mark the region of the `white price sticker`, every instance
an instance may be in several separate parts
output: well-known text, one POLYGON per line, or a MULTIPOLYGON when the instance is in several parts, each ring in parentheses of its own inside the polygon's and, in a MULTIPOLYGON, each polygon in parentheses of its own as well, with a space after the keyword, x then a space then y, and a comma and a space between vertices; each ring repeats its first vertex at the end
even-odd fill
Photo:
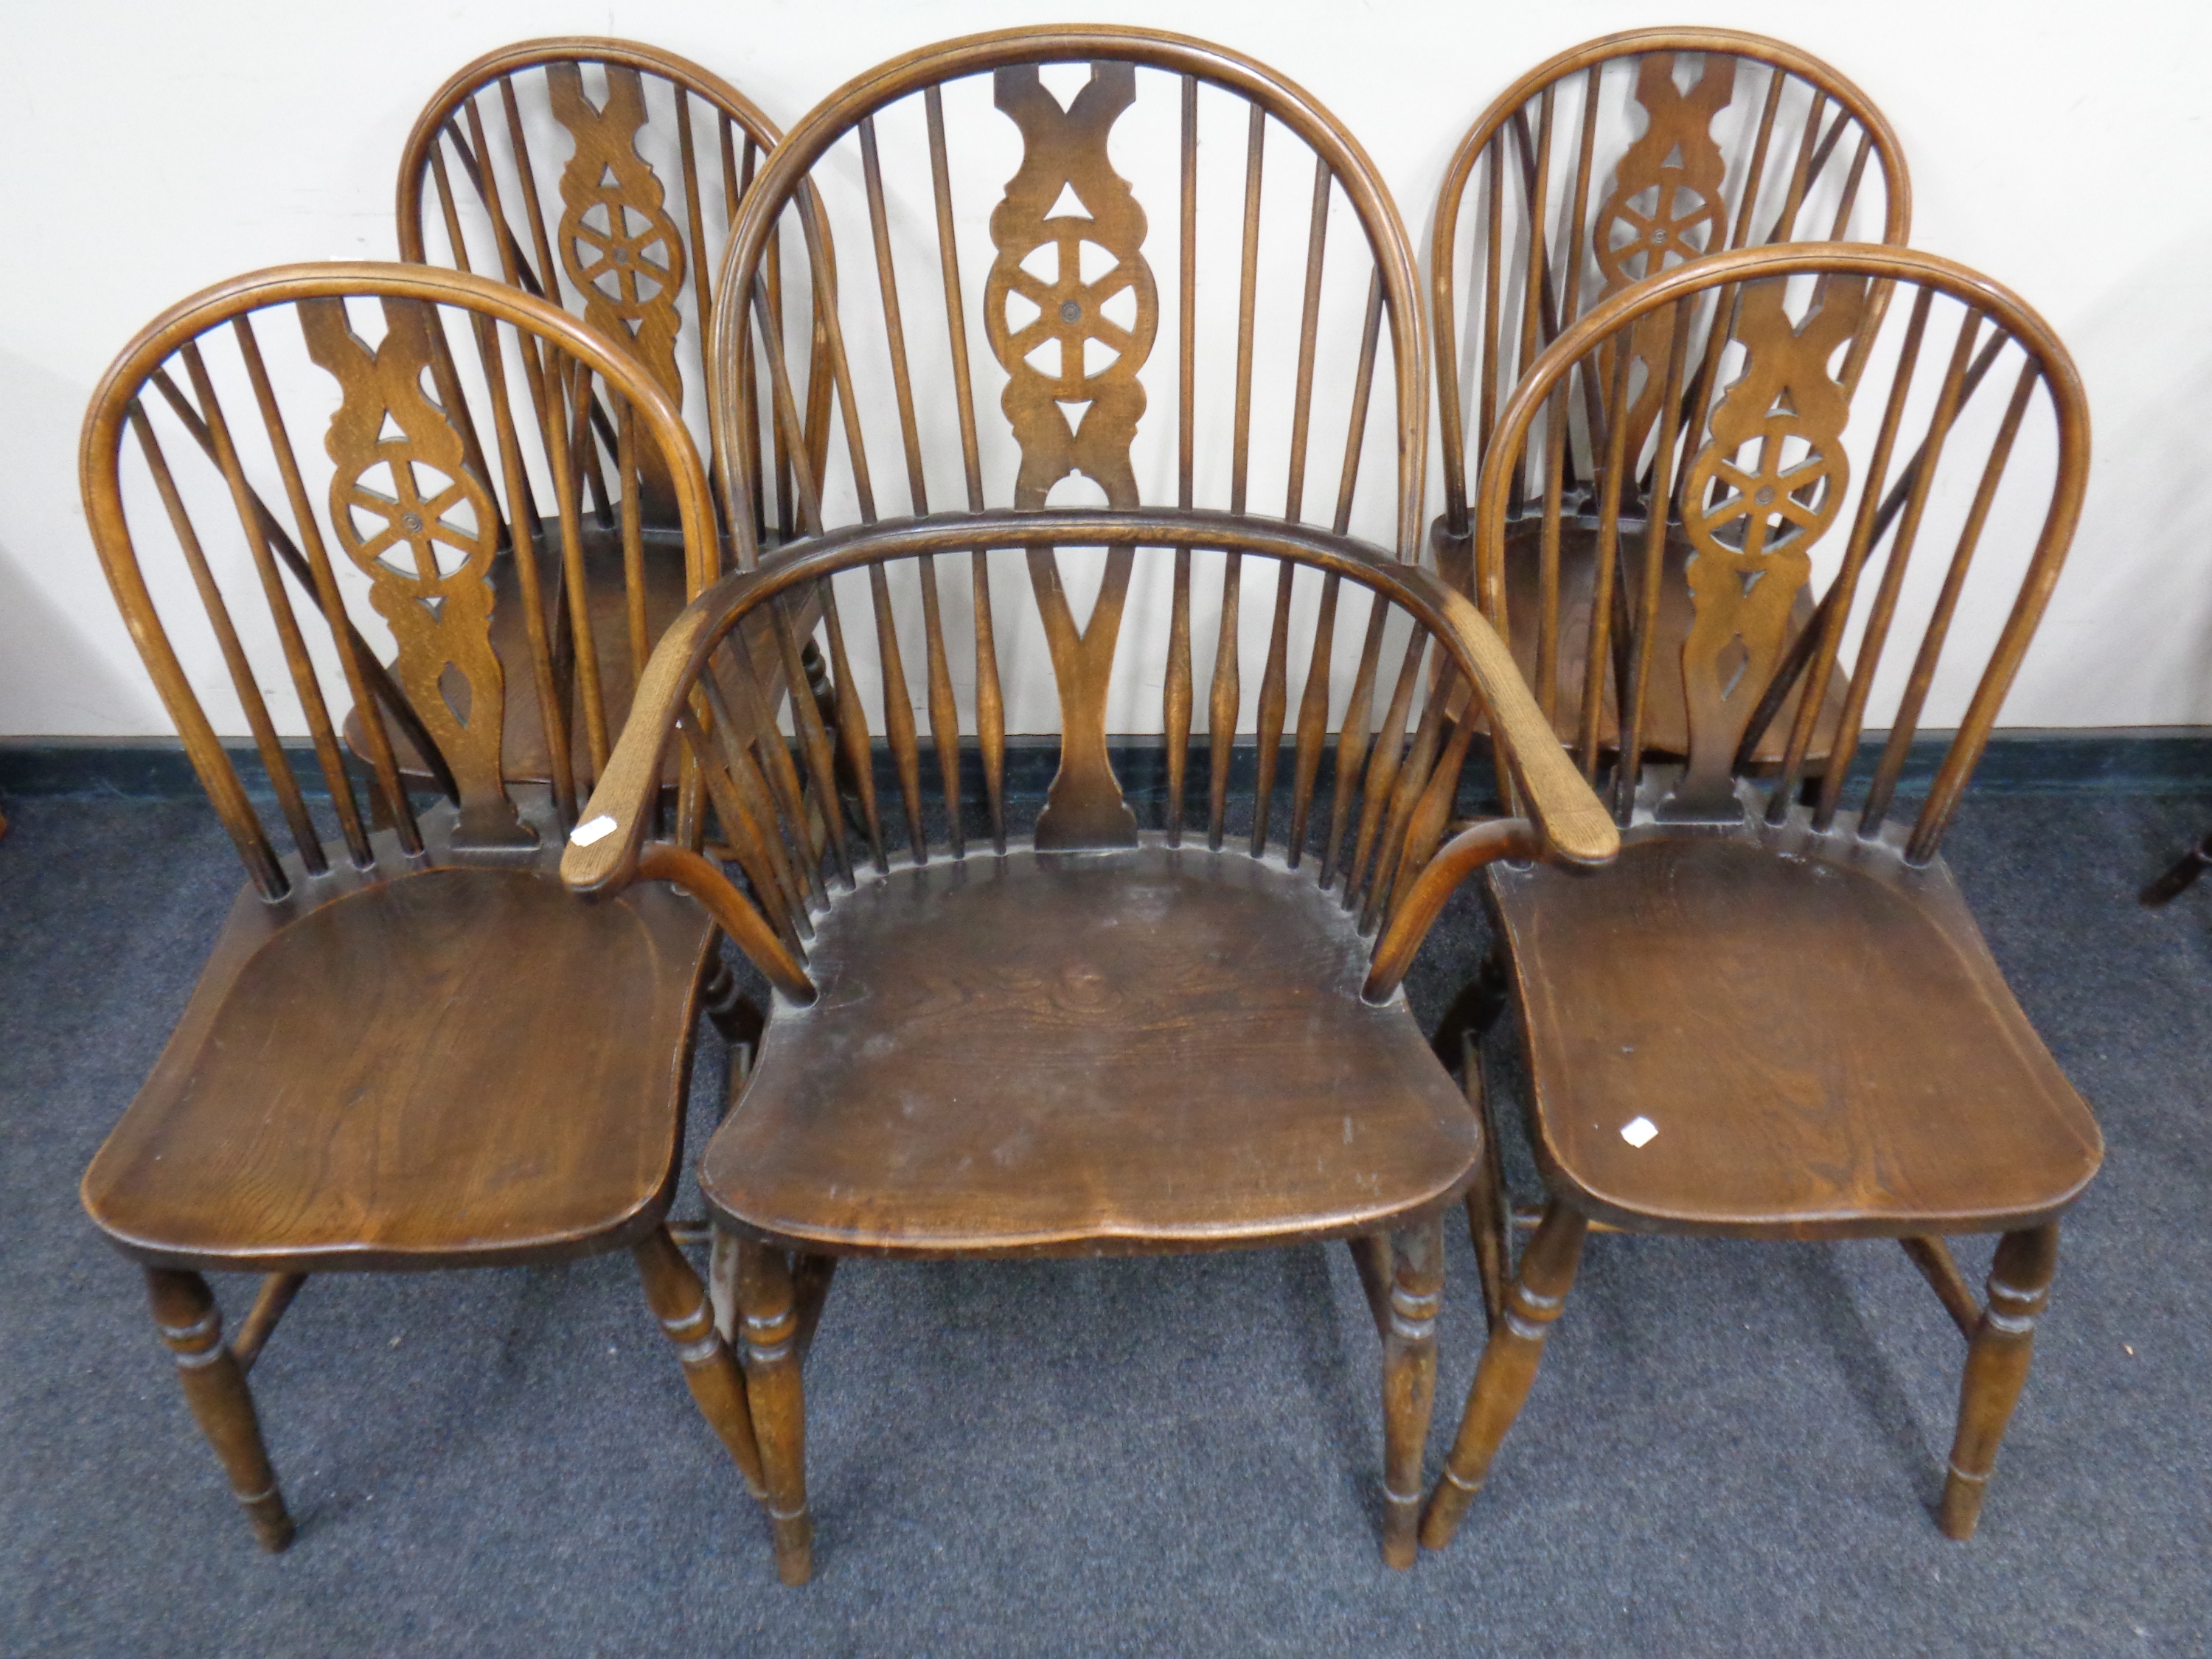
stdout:
POLYGON ((573 844, 581 847, 588 847, 616 831, 619 826, 616 817, 603 814, 577 825, 569 838, 573 844))

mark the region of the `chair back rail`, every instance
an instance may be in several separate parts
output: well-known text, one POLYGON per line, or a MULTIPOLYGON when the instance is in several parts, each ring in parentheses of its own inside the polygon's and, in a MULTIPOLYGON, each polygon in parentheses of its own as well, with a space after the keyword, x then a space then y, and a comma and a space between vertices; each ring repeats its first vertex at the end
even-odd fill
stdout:
MULTIPOLYGON (((1910 179, 1894 131, 1862 91, 1824 63, 1778 40, 1723 28, 1652 28, 1608 36, 1567 51, 1532 70, 1492 102, 1455 151, 1439 197, 1431 263, 1445 505, 1436 534, 1443 563, 1463 570, 1470 477, 1491 441, 1499 406, 1546 347, 1593 306, 1642 278, 1699 256, 1796 240, 1843 240, 1853 234, 1902 246, 1911 229, 1910 179)), ((1645 368, 1641 394, 1625 404, 1626 449, 1639 449, 1657 417, 1666 342, 1656 323, 1610 347, 1645 368)), ((1562 453, 1570 480, 1589 485, 1606 451, 1602 374, 1586 386, 1582 425, 1562 453)), ((1710 364, 1692 364, 1692 386, 1710 379, 1710 364)))
POLYGON ((1799 693, 1844 668, 1849 690, 1811 806, 1814 831, 1831 831, 1875 699, 1887 707, 1888 735, 1857 810, 1856 835, 1875 839, 1893 806, 1911 744, 1934 702, 1956 708, 1957 730, 1905 843, 1911 862, 1932 858, 2059 575, 2078 515, 2089 460, 2087 402, 2067 350, 2034 311, 1999 284, 1936 256, 1867 244, 1809 243, 1746 249, 1670 269, 1603 301, 1545 350, 1501 412, 1476 511, 1475 565, 1485 614, 1504 626, 1506 536, 1520 495, 1541 525, 1540 702, 1553 715, 1549 653, 1577 632, 1586 649, 1575 757, 1585 779, 1599 778, 1601 713, 1611 702, 1621 718, 1609 787, 1618 823, 1646 808, 1663 822, 1739 821, 1746 761, 1770 725, 1786 717, 1787 743, 1762 809, 1778 824, 1796 804, 1822 700, 1799 693), (1644 723, 1653 675, 1680 672, 1690 719, 1690 756, 1680 776, 1641 794, 1644 723), (1695 618, 1672 663, 1654 652, 1668 521, 1691 543, 1687 574, 1695 618), (1576 499, 1564 436, 1592 398, 1607 440, 1594 504, 1576 499), (1564 530, 1595 536, 1595 579, 1580 614, 1563 615, 1557 572, 1564 530), (1638 439, 1628 414, 1638 389, 1658 385, 1654 425, 1638 439), (2008 397, 1969 409, 1974 387, 1995 374, 2008 397), (1625 505, 1628 481, 1641 477, 1661 509, 1625 505), (1654 363, 1633 368, 1624 341, 1656 339, 1654 363), (1809 583, 1820 598, 1801 623, 1791 601, 1809 583), (1948 540, 1940 568, 1914 556, 1948 540), (1821 544, 1836 526, 1846 526, 1841 548, 1821 544))
MULTIPOLYGON (((722 78, 689 61, 638 42, 591 37, 560 37, 519 42, 484 55, 454 74, 426 105, 407 139, 399 171, 397 214, 402 258, 484 273, 570 310, 629 350, 680 410, 690 390, 700 392, 697 436, 705 451, 706 325, 713 312, 714 275, 744 192, 780 133, 762 111, 722 78)), ((670 478, 650 457, 642 494, 646 523, 672 527, 679 516, 670 478)), ((586 495, 604 521, 617 511, 598 457, 587 453, 586 495)), ((611 411, 594 402, 585 412, 607 448, 617 441, 611 411)))
POLYGON ((445 843, 455 853, 526 854, 538 842, 501 776, 502 736, 516 693, 491 642, 497 565, 510 567, 533 696, 554 756, 553 809, 565 828, 612 749, 592 606, 584 601, 587 556, 629 574, 623 616, 632 664, 643 664, 653 644, 638 580, 645 535, 635 482, 652 461, 672 483, 691 574, 703 579, 713 542, 711 492, 674 404, 642 364, 564 312, 510 286, 462 273, 366 262, 285 266, 231 279, 182 302, 149 325, 111 366, 89 404, 80 450, 82 487, 93 535, 113 592, 199 775, 264 896, 281 898, 293 884, 277 844, 287 832, 301 872, 319 878, 333 867, 308 800, 319 779, 350 864, 373 867, 372 829, 388 824, 406 856, 427 851, 395 749, 420 757, 458 810, 445 843), (283 829, 265 823, 220 734, 241 724, 250 735, 283 829), (583 482, 592 447, 618 505, 618 524, 604 533, 587 522, 583 482), (331 700, 343 693, 360 718, 367 797, 342 752, 331 700), (571 768, 570 726, 586 728, 588 766, 571 768), (286 732, 305 732, 313 759, 300 774, 286 732), (600 440, 585 416, 593 404, 608 412, 611 439, 600 440), (512 384, 526 377, 543 397, 526 404, 512 384))

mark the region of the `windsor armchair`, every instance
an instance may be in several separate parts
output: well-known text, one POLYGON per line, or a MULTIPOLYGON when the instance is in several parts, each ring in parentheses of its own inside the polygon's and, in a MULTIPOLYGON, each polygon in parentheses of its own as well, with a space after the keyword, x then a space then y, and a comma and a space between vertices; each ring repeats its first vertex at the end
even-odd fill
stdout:
MULTIPOLYGON (((712 922, 675 893, 647 884, 599 907, 575 902, 553 866, 575 808, 560 768, 550 787, 510 787, 500 769, 508 665, 489 649, 494 561, 550 529, 573 574, 586 514, 565 399, 596 397, 616 424, 623 475, 632 485, 649 449, 674 487, 682 538, 696 562, 711 556, 710 487, 672 402, 637 362, 555 307, 492 281, 416 266, 360 264, 286 266, 218 284, 157 318, 118 357, 94 395, 82 434, 82 486, 94 540, 119 606, 249 876, 161 1060, 84 1175, 82 1202, 111 1243, 144 1267, 161 1338, 174 1352, 184 1391, 264 1548, 285 1548, 294 1528, 264 1446, 246 1373, 308 1274, 533 1263, 628 1249, 702 1412, 758 1492, 758 1465, 739 1372, 664 1220, 677 1180, 695 1019, 716 954, 712 922), (395 757, 400 732, 452 781, 455 798, 417 815, 395 757), (264 1274, 254 1307, 228 1346, 204 1271, 264 1274), (342 688, 362 715, 368 807, 338 747, 328 699, 342 688), (243 726, 276 798, 268 822, 219 732, 243 726), (549 406, 526 417, 513 384, 532 360, 549 406), (311 759, 279 741, 288 720, 311 734, 311 759)), ((554 670, 535 557, 517 560, 526 672, 543 690, 554 670)), ((635 550, 639 492, 621 490, 625 544, 635 550)), ((580 660, 592 661, 594 617, 574 613, 580 660)), ((633 557, 627 625, 645 627, 633 557)))
POLYGON ((738 569, 692 604, 657 650, 613 761, 562 866, 572 888, 611 895, 664 878, 696 896, 777 989, 755 1070, 702 1163, 702 1184, 729 1251, 782 1577, 811 1571, 800 1369, 838 1257, 1152 1254, 1350 1239, 1384 1345, 1385 1559, 1411 1565, 1441 1286, 1438 1218, 1477 1167, 1477 1121, 1411 1020, 1397 984, 1443 901, 1465 872, 1502 854, 1601 863, 1615 835, 1471 604, 1418 567, 1425 375, 1411 250, 1375 169, 1333 118, 1261 65, 1199 41, 1132 30, 1055 27, 980 36, 926 49, 858 78, 804 118, 773 154, 744 205, 716 295, 714 426, 725 487, 741 505, 775 464, 763 431, 800 432, 791 325, 760 273, 770 233, 806 186, 856 182, 876 271, 817 297, 840 418, 828 477, 793 468, 804 534, 764 561, 737 510, 738 569), (801 600, 819 605, 835 728, 805 697, 764 708, 726 644, 750 619, 766 617, 791 663, 801 600), (1263 352, 1267 145, 1289 137, 1303 281, 1275 321, 1297 320, 1292 345, 1263 352), (1528 812, 1442 842, 1477 708, 1486 710, 1528 812), (653 779, 677 748, 693 757, 743 887, 701 854, 704 811, 659 838, 647 823, 653 779), (1058 730, 1059 769, 1029 835, 1006 799, 1007 730, 1058 730), (1012 167, 979 257, 952 194, 955 150, 1012 167), (1370 417, 1390 431, 1383 552, 1349 534, 1370 417), (1110 720, 1160 730, 1165 787, 1136 799, 1116 776, 1110 720), (1146 428, 1145 364, 1170 295, 1179 324, 1172 412, 1146 428), (1139 188, 1163 179, 1176 224, 1174 289, 1155 279, 1139 188), (1237 274, 1219 342, 1201 372, 1199 268, 1217 255, 1237 274), (1308 445, 1341 436, 1331 527, 1305 522, 1308 445), (1201 816, 1185 811, 1200 668, 1191 642, 1212 636, 1201 816), (880 518, 867 458, 883 444, 903 457, 909 514, 880 518), (1257 426, 1284 516, 1249 512, 1257 426), (1236 172, 1206 175, 1197 144, 1217 123, 1235 135, 1236 172), (841 832, 816 842, 801 777, 819 802, 849 797, 841 832), (1217 246, 1199 233, 1200 203, 1215 193, 1242 210, 1217 246), (872 779, 876 729, 903 811, 904 845, 872 779), (1255 787, 1231 809, 1237 733, 1256 734, 1255 787), (1254 688, 1239 671, 1244 627, 1257 622, 1264 665, 1254 688), (1385 318, 1393 348, 1383 412, 1370 409, 1385 318), (1296 688, 1289 641, 1293 613, 1314 618, 1296 688), (1051 702, 1004 669, 1050 663, 1051 702), (1170 479, 1176 507, 1144 506, 1139 480, 1170 479), (923 800, 926 752, 942 781, 943 812, 923 800), (1006 425, 978 419, 994 379, 1006 425), (900 288, 929 295, 909 331, 900 288), (965 508, 931 510, 943 478, 965 508), (980 331, 998 375, 970 359, 980 331), (1009 604, 1025 575, 1035 612, 1009 604), (980 303, 962 279, 987 265, 980 303))
MULTIPOLYGON (((429 100, 408 137, 399 169, 397 218, 402 259, 482 272, 568 309, 631 356, 691 422, 703 454, 706 335, 714 270, 744 191, 779 132, 757 107, 712 71, 647 45, 619 40, 562 37, 516 42, 462 68, 429 100)), ((641 665, 623 623, 629 584, 617 501, 611 492, 618 437, 609 411, 595 399, 574 409, 568 439, 580 451, 586 499, 580 603, 593 613, 599 684, 617 730, 641 665)), ((719 552, 695 580, 688 580, 678 503, 666 466, 647 453, 640 471, 639 538, 648 641, 720 570, 719 552)), ((526 673, 511 672, 504 768, 514 780, 545 784, 553 777, 547 726, 526 673)), ((493 650, 515 670, 528 663, 517 571, 504 555, 494 563, 493 650)), ((538 578, 556 644, 556 695, 572 702, 578 688, 562 571, 551 562, 538 578)), ((586 765, 586 733, 572 705, 556 721, 568 733, 571 771, 586 765)), ((400 738, 401 770, 419 788, 426 771, 400 738)), ((814 429, 821 431, 826 382, 809 392, 814 429)), ((544 390, 533 376, 529 393, 542 418, 544 390)))
MULTIPOLYGON (((1903 245, 1910 231, 1910 187, 1905 161, 1891 126, 1860 90, 1826 64, 1777 40, 1723 29, 1654 28, 1608 36, 1566 51, 1534 69, 1494 100, 1455 151, 1439 196, 1431 258, 1445 506, 1431 534, 1439 568, 1467 590, 1472 577, 1468 477, 1492 439, 1497 409, 1543 349, 1593 305, 1656 271, 1728 249, 1811 238, 1844 239, 1856 223, 1886 244, 1903 245)), ((1543 583, 1557 583, 1566 611, 1583 613, 1593 583, 1595 489, 1606 435, 1599 413, 1608 373, 1642 374, 1640 394, 1626 401, 1628 452, 1639 452, 1656 422, 1662 339, 1650 324, 1609 345, 1607 363, 1583 384, 1583 426, 1567 435, 1561 459, 1568 501, 1555 562, 1547 563, 1525 480, 1511 498, 1504 566, 1516 617, 1530 619, 1544 609, 1543 583)), ((1549 712, 1571 705, 1583 673, 1582 634, 1545 639, 1523 625, 1511 635, 1516 660, 1549 712)), ((1692 626, 1692 601, 1682 574, 1692 543, 1670 524, 1656 649, 1668 659, 1692 626)), ((1686 713, 1671 678, 1652 686, 1643 737, 1648 752, 1677 757, 1687 752, 1686 713)), ((1814 769, 1825 763, 1844 688, 1831 682, 1806 761, 1814 769)), ((1647 510, 1650 480, 1626 479, 1620 512, 1632 523, 1647 510)), ((1791 708, 1749 758, 1771 767, 1791 708)), ((1616 740, 1619 714, 1608 690, 1600 713, 1601 742, 1616 740)), ((1559 715, 1561 740, 1576 740, 1571 712, 1559 715)))
MULTIPOLYGON (((1625 842, 1616 866, 1583 884, 1494 866, 1486 882, 1502 943, 1494 1003, 1511 997, 1531 1072, 1528 1127, 1548 1196, 1510 1288, 1492 1291, 1492 1327, 1454 1449, 1423 1520, 1424 1542, 1447 1543, 1527 1393, 1589 1228, 1755 1238, 1899 1237, 1969 1341, 1960 1407, 1938 1521, 1952 1538, 1971 1536, 2054 1272, 2060 1215, 2100 1166, 2100 1133, 2008 990, 1938 848, 2057 577, 2076 522, 2089 458, 2087 404, 2063 344, 2008 290, 1944 259, 1872 245, 1815 244, 1740 251, 1660 274, 1601 302, 1541 355, 1501 414, 1476 515, 1478 581, 1494 622, 1515 603, 1504 568, 1516 483, 1527 460, 1547 558, 1569 505, 1557 428, 1589 374, 1605 378, 1604 430, 1622 434, 1633 384, 1607 354, 1639 329, 1657 338, 1658 414, 1639 451, 1613 434, 1601 481, 1587 659, 1575 701, 1576 763, 1608 793, 1625 842), (1626 480, 1643 471, 1692 540, 1692 624, 1672 658, 1661 657, 1662 514, 1626 526, 1626 480), (1745 760, 1796 682, 1821 683, 1850 641, 1831 763, 1803 796, 1817 713, 1798 703, 1771 779, 1753 781, 1745 760), (1643 738, 1658 678, 1680 677, 1689 747, 1680 764, 1655 764, 1643 738), (1936 713, 1957 723, 1918 810, 1893 818, 1915 732, 1936 713), (1985 1307, 1976 1303, 1945 1236, 2001 1233, 1985 1307), (1890 722, 1855 811, 1844 799, 1871 710, 1890 722), (2004 406, 1965 407, 1972 367, 1994 362, 2013 383, 2004 406), (1598 708, 1609 674, 1623 713, 1607 776, 1598 708), (1809 617, 1790 599, 1819 568, 1826 572, 1809 617), (1915 550, 1949 541, 1948 560, 1914 568, 1915 550), (1815 547, 1838 524, 1845 543, 1815 567, 1815 547), (1918 623, 1910 661, 1885 658, 1918 623), (1625 590, 1626 633, 1611 631, 1625 590)), ((1565 627, 1550 608, 1532 620, 1547 639, 1565 627)))

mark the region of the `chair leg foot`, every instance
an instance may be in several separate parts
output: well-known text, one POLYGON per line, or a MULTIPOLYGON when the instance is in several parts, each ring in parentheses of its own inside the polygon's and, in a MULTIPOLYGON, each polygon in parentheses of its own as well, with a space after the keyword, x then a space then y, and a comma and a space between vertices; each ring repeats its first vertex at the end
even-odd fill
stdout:
POLYGON ((222 1339, 221 1315, 204 1279, 197 1273, 149 1267, 145 1271, 155 1317, 161 1340, 174 1357, 188 1406, 216 1454, 263 1550, 280 1553, 290 1546, 295 1533, 265 1449, 249 1387, 235 1357, 222 1339))
POLYGON ((788 1587, 802 1586, 811 1582, 812 1529, 811 1515, 803 1510, 793 1516, 771 1514, 773 1535, 779 1581, 788 1587))
POLYGON ((2045 1306, 2057 1262, 2058 1226, 2055 1222, 2005 1235, 1999 1245, 1988 1285, 1989 1300, 1972 1336, 1962 1383, 1959 1419, 1937 1520, 1942 1532, 1955 1540, 1972 1537, 1999 1447, 2028 1373, 2035 1322, 2045 1306))
POLYGON ((762 1463, 742 1378, 734 1358, 714 1326, 712 1307, 697 1276, 664 1225, 647 1236, 634 1249, 648 1303, 676 1350, 696 1405, 732 1455, 753 1498, 764 1501, 766 1497, 762 1463))
POLYGON ((1392 1273, 1383 1342, 1385 1458, 1385 1511, 1382 1551, 1385 1565, 1400 1571, 1412 1568, 1418 1557, 1417 1531, 1422 1482, 1422 1463, 1433 1410, 1437 1362, 1435 1331, 1441 1300, 1443 1265, 1441 1212, 1426 1218, 1392 1237, 1392 1273))
POLYGON ((773 1527, 779 1577, 787 1585, 803 1584, 811 1578, 812 1529, 805 1491, 804 1401, 798 1349, 798 1323, 789 1261, 782 1250, 742 1238, 737 1247, 736 1290, 743 1355, 773 1527))
POLYGON ((1485 1347, 1443 1477, 1431 1493, 1420 1525, 1420 1543, 1432 1550, 1448 1547, 1474 1495, 1480 1491, 1499 1443, 1516 1417, 1534 1382, 1551 1323, 1559 1316, 1573 1279, 1588 1224, 1582 1215, 1553 1199, 1524 1252, 1500 1322, 1485 1347))

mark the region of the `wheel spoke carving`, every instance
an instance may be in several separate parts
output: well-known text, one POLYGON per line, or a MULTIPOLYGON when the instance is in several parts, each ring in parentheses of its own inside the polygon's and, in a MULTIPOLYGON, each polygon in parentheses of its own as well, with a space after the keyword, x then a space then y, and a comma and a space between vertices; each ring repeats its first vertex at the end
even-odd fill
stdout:
POLYGON ((1690 766, 1674 797, 1674 808, 1697 816, 1733 811, 1732 765, 1747 722, 1781 655, 1793 599, 1811 576, 1811 549, 1835 519, 1849 483, 1850 467, 1840 443, 1850 413, 1849 393, 1828 372, 1829 360, 1859 331, 1868 306, 1865 281, 1838 277, 1829 281, 1818 309, 1795 327, 1784 309, 1785 285, 1780 278, 1749 283, 1741 290, 1738 335, 1748 352, 1743 372, 1714 410, 1708 441, 1686 471, 1681 499, 1683 530, 1693 550, 1686 570, 1695 617, 1681 653, 1690 733, 1690 766))
POLYGON ((504 676, 488 635, 494 599, 489 580, 501 523, 492 493, 467 462, 464 440, 449 416, 423 390, 433 361, 432 315, 420 302, 389 297, 382 301, 387 331, 375 349, 353 332, 342 300, 303 300, 297 307, 309 356, 340 382, 344 398, 327 431, 325 447, 337 467, 329 495, 332 527, 341 548, 371 578, 370 603, 391 627, 398 648, 397 674, 410 702, 444 756, 462 797, 456 845, 532 845, 535 837, 519 822, 501 782, 504 676), (392 481, 389 495, 366 482, 380 470, 392 481), (455 675, 466 690, 452 694, 455 675))
MULTIPOLYGON (((1705 54, 1698 82, 1685 94, 1674 83, 1675 53, 1648 53, 1638 60, 1636 100, 1646 113, 1645 131, 1621 155, 1612 189, 1597 214, 1592 246, 1609 295, 1668 266, 1720 249, 1725 234, 1726 209, 1721 195, 1727 162, 1711 134, 1712 121, 1733 102, 1740 60, 1720 53, 1705 54)), ((1627 349, 1646 369, 1642 390, 1628 410, 1626 453, 1632 464, 1657 415, 1662 374, 1668 347, 1668 319, 1656 312, 1636 325, 1627 349)), ((1601 385, 1612 383, 1613 345, 1601 356, 1601 385)))
MULTIPOLYGON (((1108 163, 1107 136, 1135 95, 1133 64, 1094 62, 1089 82, 1065 110, 1043 86, 1034 64, 999 70, 994 102, 1023 131, 1024 156, 989 222, 997 254, 984 296, 987 337, 1010 379, 1000 402, 1023 453, 1014 497, 1017 507, 1041 507, 1059 480, 1078 472, 1097 483, 1114 507, 1139 504, 1128 453, 1146 399, 1137 377, 1157 332, 1158 296, 1142 250, 1147 222, 1128 185, 1108 163), (1081 251, 1085 242, 1104 250, 1116 263, 1095 283, 1081 278, 1081 251), (1133 289, 1136 319, 1127 328, 1100 315, 1103 302, 1133 289), (1039 316, 1016 329, 1006 312, 1016 294, 1039 307, 1039 316), (1054 276, 1048 282, 1023 264, 1046 246, 1054 248, 1054 276), (1059 342, 1058 374, 1048 374, 1029 359, 1048 341, 1059 342), (1094 340, 1114 353, 1111 362, 1087 373, 1085 346, 1094 340), (1069 189, 1090 216, 1053 212, 1069 189)), ((1028 555, 1032 582, 1050 648, 1062 708, 1062 759, 1036 832, 1039 847, 1134 845, 1137 829, 1106 757, 1106 691, 1133 562, 1132 549, 1113 549, 1091 619, 1079 630, 1050 549, 1028 555)))
POLYGON ((607 64, 607 99, 604 108, 594 108, 584 93, 580 69, 574 64, 554 64, 546 70, 552 112, 574 138, 575 149, 560 181, 564 209, 558 246, 564 269, 585 301, 586 320, 629 347, 673 398, 682 396, 674 346, 682 324, 676 300, 685 276, 685 252, 678 228, 665 210, 663 183, 635 149, 636 137, 647 120, 641 77, 635 70, 607 64), (605 215, 605 228, 586 222, 595 207, 605 215), (631 229, 631 215, 644 222, 641 228, 631 229))
MULTIPOLYGON (((568 62, 546 68, 551 111, 574 140, 574 150, 560 179, 564 210, 559 230, 559 256, 568 276, 584 301, 586 320, 625 346, 680 407, 684 393, 675 349, 683 321, 678 302, 687 273, 685 248, 678 225, 665 210, 663 182, 636 149, 636 137, 648 119, 641 78, 635 69, 605 64, 607 98, 604 107, 594 108, 584 93, 579 66, 568 62), (604 216, 605 228, 586 222, 594 209, 604 216)), ((664 460, 652 445, 641 445, 638 455, 646 515, 653 522, 672 521, 672 494, 664 460)))

